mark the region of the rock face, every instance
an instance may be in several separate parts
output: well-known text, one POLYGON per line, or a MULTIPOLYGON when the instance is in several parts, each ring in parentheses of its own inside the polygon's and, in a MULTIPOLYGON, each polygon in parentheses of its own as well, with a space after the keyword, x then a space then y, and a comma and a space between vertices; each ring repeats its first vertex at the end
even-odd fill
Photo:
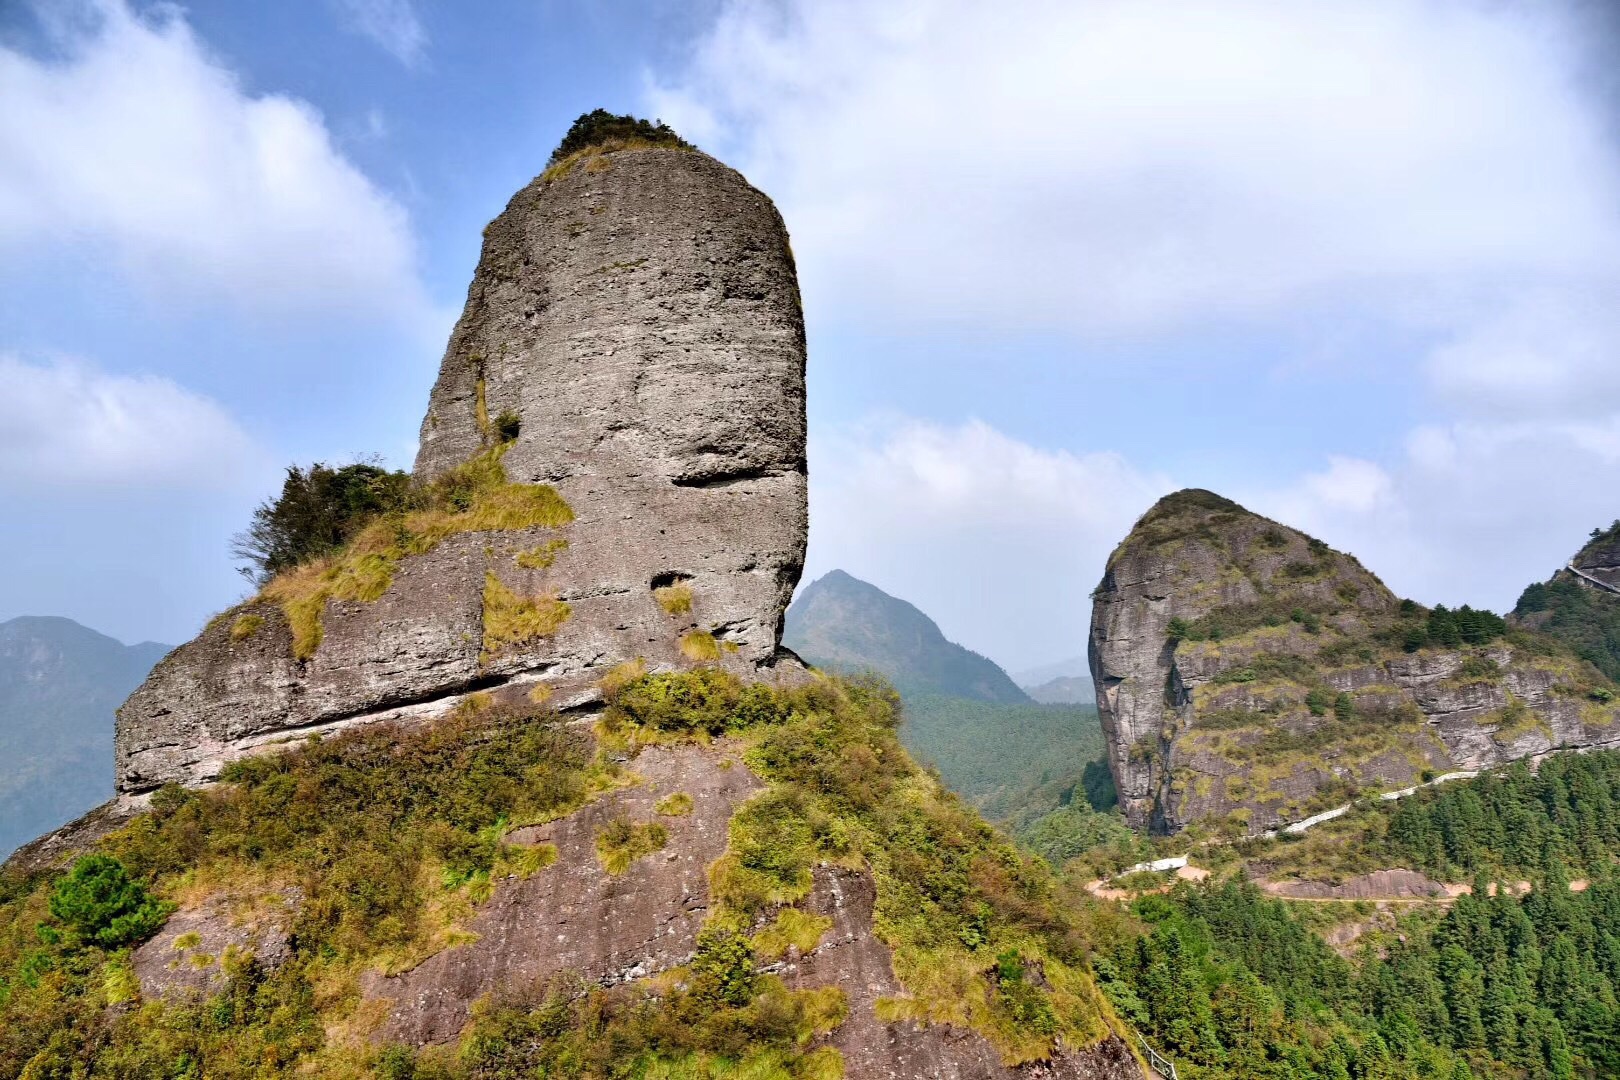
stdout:
POLYGON ((848 1017, 826 1040, 842 1054, 847 1080, 897 1080, 926 1077, 936 1080, 1141 1080, 1145 1074, 1128 1047, 1115 1035, 1090 1048, 1062 1051, 1050 1061, 1017 1067, 1004 1066, 991 1042, 973 1030, 903 1021, 887 1023, 878 1016, 879 999, 904 995, 904 988, 893 972, 890 949, 874 933, 875 886, 868 872, 821 867, 815 871, 813 889, 802 905, 809 912, 832 919, 832 925, 814 950, 781 964, 781 975, 796 988, 836 986, 844 991, 848 1007, 848 1017))
POLYGON ((648 748, 632 762, 641 783, 610 794, 561 820, 509 833, 508 843, 554 845, 557 861, 528 879, 505 881, 468 924, 472 943, 440 952, 399 976, 366 975, 365 996, 389 1002, 388 1017, 376 1037, 416 1045, 450 1041, 460 1033, 477 998, 503 988, 530 986, 569 972, 597 985, 613 985, 665 971, 690 960, 710 906, 708 868, 726 851, 730 818, 740 803, 763 788, 756 776, 727 755, 735 748, 719 743, 709 747, 648 748), (607 873, 596 856, 596 837, 603 827, 619 817, 634 823, 657 821, 668 830, 666 847, 634 861, 620 876, 607 873), (659 798, 684 793, 694 806, 689 814, 667 817, 656 812, 659 798))
POLYGON ((399 562, 382 596, 369 600, 326 599, 317 611, 325 634, 311 656, 295 656, 294 630, 282 606, 262 598, 213 622, 199 637, 168 656, 119 712, 116 747, 118 789, 132 795, 168 782, 205 783, 231 758, 286 738, 387 718, 437 715, 470 691, 545 681, 563 708, 589 703, 605 670, 639 656, 654 668, 678 666, 704 648, 742 675, 777 678, 798 667, 779 648, 782 617, 801 571, 806 539, 804 333, 794 266, 783 222, 768 199, 728 167, 696 151, 650 148, 589 155, 549 171, 518 193, 488 228, 481 260, 430 399, 417 462, 418 479, 429 481, 506 441, 500 460, 510 481, 553 486, 574 512, 567 526, 461 532, 399 562), (489 581, 514 596, 566 603, 566 620, 534 640, 495 650, 487 646, 489 581), (677 585, 678 603, 653 591, 677 585))
POLYGON ((1620 521, 1615 526, 1597 535, 1585 545, 1570 564, 1583 573, 1588 583, 1599 582, 1609 586, 1620 594, 1620 521))
POLYGON ((1161 499, 1112 554, 1094 601, 1089 653, 1110 763, 1124 812, 1134 826, 1171 833, 1199 820, 1233 833, 1257 833, 1348 801, 1355 795, 1403 787, 1431 773, 1484 767, 1561 748, 1620 744, 1620 715, 1606 699, 1614 684, 1554 641, 1528 630, 1483 635, 1479 644, 1438 646, 1421 639, 1429 612, 1397 598, 1352 557, 1208 492, 1190 490, 1161 499))

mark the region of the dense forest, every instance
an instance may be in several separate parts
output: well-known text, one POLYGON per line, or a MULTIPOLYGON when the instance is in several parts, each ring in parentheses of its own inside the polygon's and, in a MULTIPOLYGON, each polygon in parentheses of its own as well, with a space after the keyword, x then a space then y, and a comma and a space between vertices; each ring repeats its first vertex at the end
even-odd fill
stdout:
POLYGON ((1620 1071, 1620 752, 1555 755, 1534 772, 1526 764, 1421 794, 1386 812, 1382 832, 1365 843, 1381 865, 1406 865, 1448 878, 1472 878, 1472 888, 1446 906, 1425 906, 1402 918, 1395 933, 1370 934, 1350 958, 1340 957, 1312 930, 1308 906, 1275 901, 1242 879, 1140 898, 1132 907, 1139 933, 1105 932, 1113 943, 1098 971, 1118 1007, 1174 1058, 1187 1076, 1311 1078, 1609 1077, 1620 1071))

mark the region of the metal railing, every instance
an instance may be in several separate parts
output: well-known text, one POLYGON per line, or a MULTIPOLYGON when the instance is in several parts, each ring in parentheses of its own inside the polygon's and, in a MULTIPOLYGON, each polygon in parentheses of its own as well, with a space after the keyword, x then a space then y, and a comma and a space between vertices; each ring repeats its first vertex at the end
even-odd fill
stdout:
POLYGON ((1179 1080, 1173 1062, 1159 1053, 1144 1039, 1138 1039, 1152 1069, 1167 1080, 1179 1080))

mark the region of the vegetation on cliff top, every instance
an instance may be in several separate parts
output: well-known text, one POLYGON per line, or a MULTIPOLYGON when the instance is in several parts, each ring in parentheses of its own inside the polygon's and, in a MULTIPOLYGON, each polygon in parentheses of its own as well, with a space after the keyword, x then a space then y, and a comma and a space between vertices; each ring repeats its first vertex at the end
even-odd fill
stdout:
MULTIPOLYGON (((551 486, 509 482, 501 461, 509 442, 499 442, 429 484, 409 484, 403 473, 372 475, 372 466, 349 466, 336 471, 317 465, 306 473, 292 467, 281 498, 258 508, 251 533, 256 546, 266 552, 265 571, 277 567, 253 601, 278 604, 292 632, 294 657, 306 660, 316 653, 324 636, 323 615, 329 599, 374 602, 387 592, 401 559, 431 551, 449 537, 460 533, 563 527, 573 520, 572 510, 551 486)), ((485 629, 485 653, 552 632, 567 616, 567 606, 550 597, 517 597, 496 579, 485 629)), ((552 558, 565 544, 542 546, 552 558)))
POLYGON ((616 115, 599 108, 577 117, 548 160, 548 165, 554 165, 570 155, 589 147, 614 141, 690 149, 691 145, 681 138, 675 131, 662 121, 652 122, 626 114, 616 115))
MULTIPOLYGON (((619 151, 659 147, 694 151, 694 146, 683 139, 662 121, 652 122, 629 115, 614 115, 600 108, 577 118, 549 159, 540 179, 547 182, 564 178, 578 162, 619 151)), ((606 166, 604 161, 594 160, 587 165, 587 172, 606 166)))

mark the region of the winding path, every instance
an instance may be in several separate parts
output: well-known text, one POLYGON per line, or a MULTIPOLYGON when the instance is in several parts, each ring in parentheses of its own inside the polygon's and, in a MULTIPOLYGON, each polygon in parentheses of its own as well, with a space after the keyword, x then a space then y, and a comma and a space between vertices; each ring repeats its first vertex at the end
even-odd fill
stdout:
POLYGON ((1587 583, 1595 587, 1613 594, 1620 595, 1620 586, 1613 585, 1585 571, 1578 568, 1571 562, 1566 565, 1568 570, 1587 583))

